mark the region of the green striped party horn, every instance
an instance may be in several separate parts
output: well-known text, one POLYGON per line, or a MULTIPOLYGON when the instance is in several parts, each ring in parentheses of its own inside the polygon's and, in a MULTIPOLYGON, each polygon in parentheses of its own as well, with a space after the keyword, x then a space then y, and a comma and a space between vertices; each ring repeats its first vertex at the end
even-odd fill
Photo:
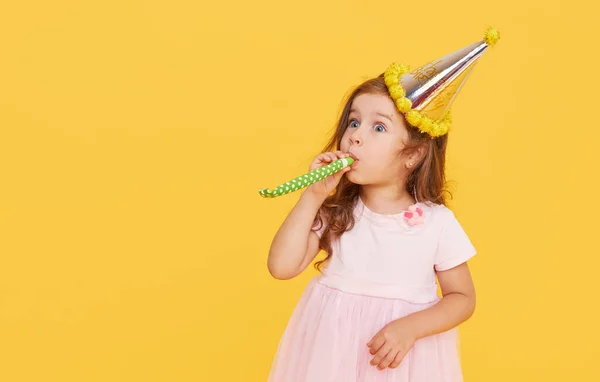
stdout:
POLYGON ((352 164, 355 160, 351 157, 348 157, 336 160, 327 165, 311 171, 305 174, 295 178, 278 186, 272 191, 267 188, 260 190, 259 193, 263 198, 272 198, 293 192, 308 186, 333 174, 352 164))

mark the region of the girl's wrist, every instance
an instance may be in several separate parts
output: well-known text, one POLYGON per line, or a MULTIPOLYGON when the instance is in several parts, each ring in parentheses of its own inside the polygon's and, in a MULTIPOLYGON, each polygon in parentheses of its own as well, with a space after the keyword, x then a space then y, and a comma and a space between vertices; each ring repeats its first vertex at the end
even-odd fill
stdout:
POLYGON ((301 198, 302 199, 306 200, 307 202, 316 206, 317 210, 321 207, 327 196, 323 196, 312 192, 310 188, 308 188, 302 193, 301 198))
POLYGON ((394 330, 401 332, 404 336, 412 339, 416 341, 416 340, 420 338, 417 325, 411 318, 410 315, 398 319, 393 322, 394 330))

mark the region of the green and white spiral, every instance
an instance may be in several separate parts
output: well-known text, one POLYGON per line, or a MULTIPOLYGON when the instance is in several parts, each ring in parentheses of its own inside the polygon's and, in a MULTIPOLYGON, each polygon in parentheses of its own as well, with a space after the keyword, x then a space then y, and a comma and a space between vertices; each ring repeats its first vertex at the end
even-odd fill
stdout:
POLYGON ((337 172, 350 165, 354 162, 354 159, 350 157, 345 157, 347 158, 338 159, 327 165, 311 171, 305 174, 295 178, 278 186, 272 191, 267 188, 260 190, 259 193, 263 198, 272 198, 290 193, 306 187, 323 179, 337 172))

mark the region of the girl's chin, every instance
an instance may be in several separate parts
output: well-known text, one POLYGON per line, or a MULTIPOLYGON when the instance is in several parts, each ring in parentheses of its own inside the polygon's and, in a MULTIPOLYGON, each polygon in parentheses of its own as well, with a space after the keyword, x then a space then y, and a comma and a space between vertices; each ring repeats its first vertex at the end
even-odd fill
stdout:
POLYGON ((348 180, 353 183, 356 184, 361 184, 360 180, 360 176, 354 169, 349 171, 345 174, 348 180))

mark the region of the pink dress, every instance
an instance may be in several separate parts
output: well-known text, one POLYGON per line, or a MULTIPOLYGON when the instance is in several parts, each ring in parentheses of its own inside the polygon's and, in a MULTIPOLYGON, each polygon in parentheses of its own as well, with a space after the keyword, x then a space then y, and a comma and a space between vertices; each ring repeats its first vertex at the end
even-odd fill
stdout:
MULTIPOLYGON (((403 214, 384 215, 372 212, 359 197, 354 210, 356 225, 332 245, 333 255, 321 274, 312 279, 301 297, 283 334, 273 361, 268 382, 452 382, 463 381, 459 356, 457 328, 418 340, 397 368, 380 370, 370 364, 373 357, 366 345, 377 332, 391 321, 432 306, 439 301, 435 270, 448 270, 475 256, 475 249, 451 210, 444 206, 431 203, 416 203, 422 212, 422 223, 412 226, 403 214)), ((323 227, 316 233, 321 236, 323 227)))

